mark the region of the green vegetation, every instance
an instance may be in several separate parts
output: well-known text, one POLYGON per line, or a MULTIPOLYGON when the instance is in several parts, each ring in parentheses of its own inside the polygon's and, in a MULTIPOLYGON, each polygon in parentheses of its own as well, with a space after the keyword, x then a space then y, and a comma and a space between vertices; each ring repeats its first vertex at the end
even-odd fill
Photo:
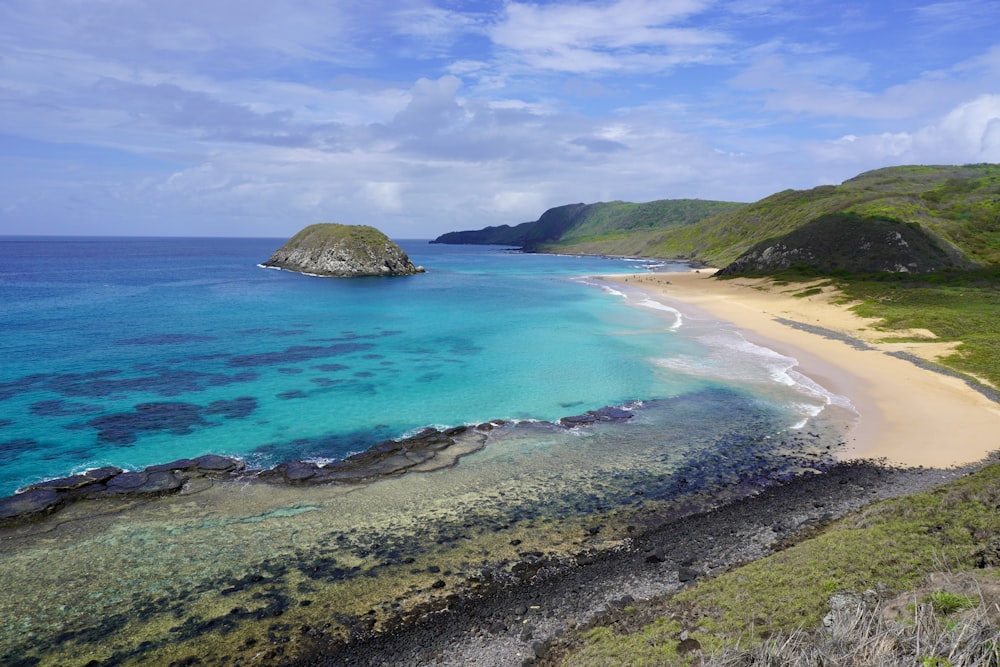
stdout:
MULTIPOLYGON (((564 663, 571 665, 665 665, 700 664, 700 658, 676 654, 682 633, 699 643, 706 654, 725 648, 754 646, 801 632, 803 628, 817 628, 829 610, 828 601, 832 592, 878 590, 882 598, 912 590, 923 583, 928 572, 994 571, 980 568, 998 561, 997 544, 992 538, 1000 531, 1000 465, 995 464, 928 493, 877 503, 837 522, 822 533, 774 555, 697 584, 680 592, 658 609, 656 618, 626 632, 609 626, 590 628, 580 639, 583 646, 564 663)), ((980 600, 947 591, 934 591, 923 600, 937 615, 952 615, 980 604, 980 600)))
MULTIPOLYGON (((640 204, 621 202, 567 205, 548 210, 537 221, 442 235, 438 243, 489 243, 522 246, 527 250, 690 259, 721 267, 729 264, 759 243, 777 240, 824 217, 828 222, 879 221, 903 225, 898 229, 925 246, 920 253, 938 258, 928 270, 936 270, 943 266, 1000 266, 1000 164, 981 164, 960 166, 903 166, 869 171, 838 185, 826 185, 803 191, 785 190, 751 204, 686 199, 657 201, 640 204)), ((833 248, 825 241, 836 240, 837 225, 828 225, 816 239, 824 248, 833 248)), ((850 244, 841 250, 845 270, 857 270, 846 262, 856 251, 850 244)))
POLYGON ((864 317, 879 319, 878 327, 889 335, 895 329, 926 329, 933 333, 938 341, 959 343, 955 353, 938 361, 944 366, 985 380, 1000 388, 1000 329, 996 326, 1000 319, 1000 278, 993 272, 977 272, 903 279, 856 277, 852 279, 837 279, 838 286, 847 299, 862 302, 851 309, 864 317))
POLYGON ((890 219, 912 224, 941 239, 942 245, 959 247, 970 261, 982 265, 1000 265, 1000 164, 979 164, 962 166, 912 166, 887 168, 864 173, 837 186, 822 186, 804 191, 786 190, 739 209, 719 214, 698 224, 664 232, 648 246, 649 254, 664 257, 687 257, 721 267, 728 264, 759 242, 782 236, 824 215, 836 213, 852 213, 862 217, 890 219))
POLYGON ((317 247, 322 247, 345 241, 358 244, 375 245, 391 242, 386 235, 374 227, 365 225, 346 225, 334 223, 318 223, 306 227, 294 235, 283 247, 291 250, 302 247, 312 248, 317 247))
POLYGON ((975 265, 950 244, 944 243, 915 223, 904 223, 896 219, 851 213, 831 213, 822 215, 781 236, 758 243, 720 271, 720 275, 739 274, 768 274, 794 265, 807 266, 822 272, 868 272, 925 274, 950 269, 972 269, 975 265))
POLYGON ((434 242, 445 243, 491 244, 519 246, 527 250, 571 253, 627 255, 638 254, 644 239, 650 234, 670 228, 689 225, 721 212, 741 207, 740 203, 685 199, 653 201, 639 204, 619 201, 590 204, 572 204, 549 209, 536 221, 523 223, 515 226, 503 225, 472 231, 452 232, 441 236, 434 242))
POLYGON ((585 245, 609 243, 622 243, 632 236, 658 230, 687 226, 721 212, 740 208, 744 204, 690 199, 661 200, 638 204, 625 202, 598 203, 589 207, 574 226, 561 235, 557 242, 544 246, 548 250, 575 252, 574 248, 585 245))
POLYGON ((949 615, 965 609, 969 609, 974 608, 979 605, 980 600, 971 596, 956 593, 948 591, 936 591, 929 594, 924 601, 930 604, 935 613, 942 615, 949 615))

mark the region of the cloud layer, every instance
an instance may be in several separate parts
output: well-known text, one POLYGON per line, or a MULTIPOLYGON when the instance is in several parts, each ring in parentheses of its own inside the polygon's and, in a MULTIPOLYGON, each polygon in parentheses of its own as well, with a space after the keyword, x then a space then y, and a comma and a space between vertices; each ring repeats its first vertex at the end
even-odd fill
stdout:
POLYGON ((595 2, 318 1, 174 3, 7 0, 0 10, 0 233, 243 235, 281 237, 317 220, 372 224, 399 238, 427 238, 449 230, 532 220, 550 206, 579 201, 689 197, 751 201, 781 189, 837 182, 865 170, 893 164, 1000 162, 1000 8, 975 0, 896 7, 765 0, 719 3, 702 0, 610 0, 595 2))

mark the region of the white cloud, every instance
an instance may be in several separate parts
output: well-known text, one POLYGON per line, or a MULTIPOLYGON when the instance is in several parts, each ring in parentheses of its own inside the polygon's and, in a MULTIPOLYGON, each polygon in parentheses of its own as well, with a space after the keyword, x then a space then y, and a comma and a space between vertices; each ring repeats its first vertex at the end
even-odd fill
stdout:
POLYGON ((455 39, 471 32, 478 32, 482 30, 480 18, 462 13, 425 5, 414 7, 405 7, 392 13, 391 18, 396 33, 418 38, 426 43, 437 45, 448 45, 455 39))
POLYGON ((912 131, 885 132, 866 136, 847 135, 837 140, 816 146, 815 154, 825 160, 857 165, 874 163, 880 166, 891 164, 957 164, 987 162, 1000 162, 1000 95, 983 95, 958 106, 933 123, 912 131))
POLYGON ((949 113, 936 125, 923 128, 915 134, 911 152, 915 157, 926 156, 936 162, 1000 162, 1000 95, 984 95, 958 107, 949 113))
POLYGON ((1000 14, 1000 10, 995 3, 990 0, 952 0, 921 5, 912 9, 915 19, 935 31, 950 31, 974 28, 982 25, 985 18, 991 15, 995 16, 1000 14))
POLYGON ((612 2, 581 4, 576 3, 540 4, 508 2, 504 18, 490 30, 492 41, 508 50, 526 66, 536 69, 578 73, 600 71, 658 71, 681 63, 703 61, 711 48, 728 40, 724 35, 708 29, 674 26, 678 21, 704 9, 706 3, 699 0, 616 0, 612 2))
MULTIPOLYGON (((921 68, 909 67, 909 57, 884 58, 895 29, 960 16, 963 4, 924 5, 923 14, 871 5, 881 23, 828 3, 781 0, 631 0, 459 2, 453 0, 247 1, 104 2, 5 0, 0 8, 0 230, 129 233, 138 224, 144 233, 285 235, 310 222, 326 220, 375 224, 395 236, 424 237, 455 229, 533 220, 547 207, 578 201, 675 197, 753 200, 787 187, 806 187, 890 163, 998 160, 1000 45, 968 47, 958 39, 945 57, 928 48, 921 68)), ((970 35, 988 34, 989 20, 970 35)))
POLYGON ((984 53, 941 69, 927 71, 912 79, 897 82, 882 88, 873 85, 871 67, 854 56, 817 53, 810 56, 783 54, 784 45, 772 45, 729 82, 736 90, 748 92, 751 100, 759 100, 765 111, 844 119, 865 119, 895 121, 910 118, 927 120, 946 111, 956 101, 984 91, 1000 89, 1000 47, 993 47, 984 53))

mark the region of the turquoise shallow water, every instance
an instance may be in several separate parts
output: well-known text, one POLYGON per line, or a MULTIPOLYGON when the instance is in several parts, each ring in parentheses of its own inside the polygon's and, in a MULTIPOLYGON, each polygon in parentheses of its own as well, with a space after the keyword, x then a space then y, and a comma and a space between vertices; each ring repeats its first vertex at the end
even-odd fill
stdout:
POLYGON ((747 404, 767 415, 768 424, 797 424, 832 399, 787 371, 789 360, 750 345, 718 322, 687 320, 640 293, 611 288, 587 276, 654 270, 648 263, 619 259, 526 255, 499 248, 432 245, 419 240, 400 243, 427 274, 394 279, 322 279, 258 267, 282 241, 270 239, 129 239, 0 237, 6 262, 0 269, 0 495, 32 482, 105 464, 133 468, 211 452, 240 456, 258 468, 293 459, 334 459, 430 425, 446 426, 497 419, 550 420, 604 406, 713 393, 704 415, 697 415, 698 400, 685 407, 684 419, 695 442, 700 421, 727 419, 717 401, 734 400, 732 419, 746 419, 747 404))
POLYGON ((794 360, 746 341, 733 326, 684 309, 683 314, 634 287, 594 276, 661 269, 637 261, 519 254, 496 248, 402 244, 429 273, 398 279, 326 280, 258 267, 281 240, 0 238, 6 262, 0 272, 0 493, 100 464, 134 468, 212 452, 240 456, 257 468, 295 459, 334 459, 422 428, 507 419, 507 425, 466 431, 446 454, 465 452, 459 463, 359 484, 301 485, 197 478, 173 495, 152 499, 110 499, 68 503, 49 520, 4 528, 0 548, 0 589, 16 593, 0 597, 0 664, 232 664, 293 662, 318 650, 306 628, 323 628, 324 638, 347 638, 352 629, 385 630, 420 608, 443 609, 450 597, 476 591, 483 581, 518 581, 541 560, 566 563, 620 545, 680 514, 707 509, 801 473, 823 469, 851 424, 849 405, 797 373, 794 360), (631 419, 567 429, 547 421, 610 405, 627 405, 631 419))

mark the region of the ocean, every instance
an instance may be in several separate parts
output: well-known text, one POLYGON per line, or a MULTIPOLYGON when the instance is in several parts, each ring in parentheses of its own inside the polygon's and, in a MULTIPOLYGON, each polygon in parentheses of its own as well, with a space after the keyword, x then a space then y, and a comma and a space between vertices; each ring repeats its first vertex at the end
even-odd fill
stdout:
POLYGON ((624 547, 672 517, 704 510, 829 463, 855 418, 851 405, 796 372, 795 360, 749 342, 733 326, 601 276, 659 271, 682 266, 623 259, 522 254, 504 248, 400 243, 426 274, 398 278, 330 279, 260 268, 280 239, 6 238, 0 238, 0 360, 0 493, 9 494, 31 483, 107 464, 132 469, 210 453, 236 456, 258 470, 291 460, 329 461, 423 429, 505 420, 486 431, 472 429, 482 446, 452 465, 355 484, 304 485, 193 480, 171 497, 76 502, 59 509, 52 520, 6 529, 0 547, 0 588, 17 593, 0 597, 0 664, 272 664, 316 651, 313 634, 332 640, 397 626, 407 613, 447 608, 449 596, 473 594, 488 582, 528 581, 537 568, 586 562, 587 554, 624 547), (556 420, 618 405, 630 419, 567 428, 556 420))
POLYGON ((800 424, 832 399, 820 389, 787 372, 793 361, 749 343, 717 323, 695 324, 645 295, 606 286, 592 276, 684 268, 636 260, 518 253, 507 248, 435 245, 421 240, 400 242, 426 275, 346 280, 305 276, 258 266, 283 242, 278 239, 5 237, 0 242, 5 261, 0 268, 0 359, 0 494, 8 494, 27 484, 107 464, 129 469, 210 453, 235 456, 260 469, 288 460, 333 460, 429 426, 452 426, 494 420, 553 420, 606 406, 714 393, 735 401, 754 400, 776 429, 800 424))

